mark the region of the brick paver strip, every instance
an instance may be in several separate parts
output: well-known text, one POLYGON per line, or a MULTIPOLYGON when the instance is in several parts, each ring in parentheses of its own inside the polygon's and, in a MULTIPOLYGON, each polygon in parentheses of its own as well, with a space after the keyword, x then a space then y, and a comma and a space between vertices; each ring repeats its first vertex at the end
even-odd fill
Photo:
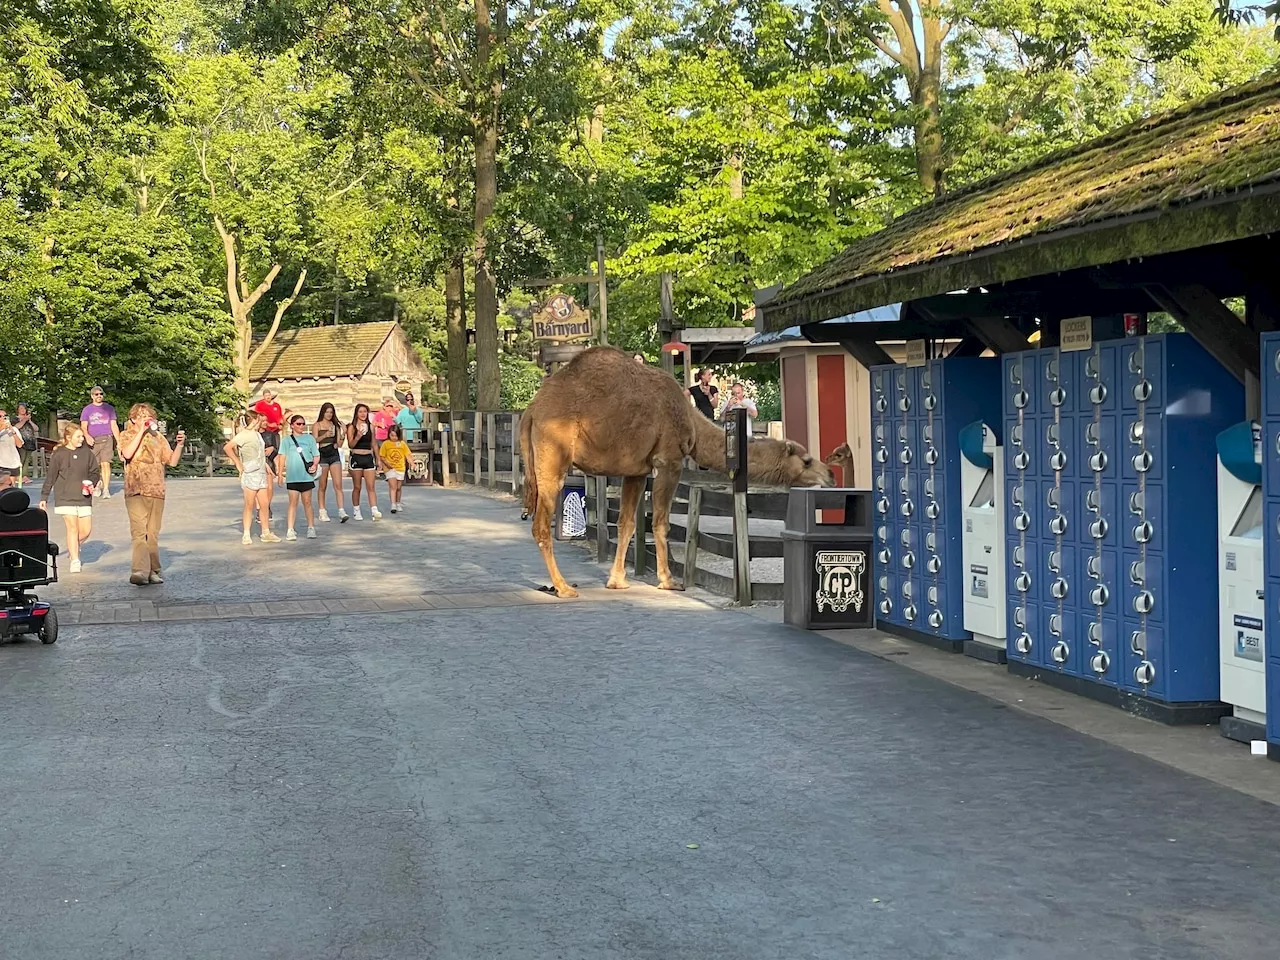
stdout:
POLYGON ((458 609, 475 609, 493 606, 513 606, 568 602, 596 602, 626 595, 600 589, 585 590, 578 601, 563 601, 547 593, 511 584, 500 584, 491 591, 473 591, 432 594, 413 594, 373 597, 321 598, 271 602, 245 601, 226 603, 161 603, 146 601, 102 603, 66 602, 57 603, 59 618, 66 625, 94 625, 135 622, 224 620, 247 619, 265 616, 340 616, 365 613, 442 612, 458 609))

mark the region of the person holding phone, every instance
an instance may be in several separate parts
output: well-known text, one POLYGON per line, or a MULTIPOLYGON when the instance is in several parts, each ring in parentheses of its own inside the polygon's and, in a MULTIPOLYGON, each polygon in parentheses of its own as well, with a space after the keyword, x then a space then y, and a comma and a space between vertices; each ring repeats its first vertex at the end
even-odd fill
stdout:
POLYGON ((359 521, 363 519, 361 511, 361 490, 365 490, 373 521, 381 519, 382 515, 377 505, 375 482, 377 467, 374 439, 374 426, 370 419, 369 408, 365 403, 358 403, 354 410, 352 420, 346 428, 350 462, 349 470, 353 484, 352 488, 353 520, 359 521))
POLYGON ((125 464, 124 498, 130 525, 132 548, 130 583, 138 586, 162 583, 159 541, 165 498, 165 471, 179 462, 185 441, 185 432, 179 427, 173 447, 160 432, 154 407, 146 403, 137 403, 130 408, 128 426, 120 435, 120 452, 125 464))
POLYGON ((15 482, 20 476, 22 463, 19 451, 25 444, 19 428, 11 422, 5 409, 0 409, 0 477, 9 477, 15 482))
POLYGON ((301 499, 308 525, 306 535, 308 539, 316 538, 313 498, 313 492, 319 467, 320 455, 315 438, 306 432, 305 418, 300 414, 291 414, 288 421, 289 434, 281 440, 277 458, 277 475, 288 491, 287 528, 285 541, 294 541, 298 539, 294 526, 299 503, 301 499))

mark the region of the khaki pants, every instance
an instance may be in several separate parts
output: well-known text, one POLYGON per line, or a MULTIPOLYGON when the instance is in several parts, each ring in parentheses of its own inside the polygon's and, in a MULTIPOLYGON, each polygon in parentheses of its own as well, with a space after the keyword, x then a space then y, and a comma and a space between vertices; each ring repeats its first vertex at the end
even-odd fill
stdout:
POLYGON ((165 499, 138 495, 132 495, 125 498, 125 502, 130 524, 132 543, 132 575, 146 578, 152 573, 159 573, 161 569, 158 542, 165 499))

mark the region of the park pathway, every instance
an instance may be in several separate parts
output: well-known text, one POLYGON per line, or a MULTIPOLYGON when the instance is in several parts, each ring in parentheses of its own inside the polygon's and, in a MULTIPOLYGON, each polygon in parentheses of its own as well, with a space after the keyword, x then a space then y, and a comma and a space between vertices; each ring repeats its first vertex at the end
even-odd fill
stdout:
POLYGON ((602 591, 603 572, 572 544, 558 548, 565 575, 585 588, 582 599, 562 602, 537 591, 546 574, 516 505, 465 491, 410 489, 408 513, 377 523, 324 524, 318 541, 241 546, 234 480, 172 482, 164 539, 167 583, 142 589, 129 586, 123 501, 103 503, 86 571, 47 592, 65 614, 63 639, 50 649, 31 642, 0 647, 0 855, 5 883, 0 955, 17 958, 360 958, 364 960, 805 960, 969 960, 1273 960, 1280 937, 1280 819, 1276 806, 1149 760, 849 646, 642 585, 626 593, 602 591))

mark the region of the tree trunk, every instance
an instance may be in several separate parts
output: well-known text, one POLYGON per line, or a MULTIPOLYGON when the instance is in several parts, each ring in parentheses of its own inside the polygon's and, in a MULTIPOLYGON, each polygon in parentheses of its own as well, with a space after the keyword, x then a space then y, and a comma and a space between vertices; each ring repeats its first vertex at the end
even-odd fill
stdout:
POLYGON ((901 67, 906 79, 911 101, 917 112, 913 129, 918 179, 923 191, 932 196, 940 196, 945 190, 946 155, 941 123, 941 88, 943 45, 952 25, 944 20, 938 3, 930 0, 876 0, 884 21, 893 35, 893 41, 883 35, 879 24, 872 23, 866 34, 878 48, 901 67))
POLYGON ((502 78, 495 65, 494 48, 495 37, 490 12, 490 0, 475 0, 477 105, 474 136, 475 156, 474 260, 473 309, 476 337, 477 410, 496 410, 500 408, 501 377, 498 359, 497 302, 496 281, 488 248, 486 231, 495 207, 497 195, 497 158, 499 105, 502 92, 502 78))
POLYGON ((467 409, 469 395, 465 309, 465 271, 462 254, 457 254, 446 267, 445 286, 447 340, 447 369, 449 408, 454 411, 467 409))
POLYGON ((920 114, 914 127, 918 176, 923 190, 933 196, 941 196, 946 190, 946 165, 941 113, 942 44, 947 28, 939 21, 937 7, 922 7, 922 25, 924 42, 921 51, 921 64, 912 97, 920 114))
POLYGON ((741 200, 744 196, 744 186, 743 159, 741 153, 735 151, 730 156, 727 163, 729 178, 729 190, 730 198, 734 200, 741 200))

